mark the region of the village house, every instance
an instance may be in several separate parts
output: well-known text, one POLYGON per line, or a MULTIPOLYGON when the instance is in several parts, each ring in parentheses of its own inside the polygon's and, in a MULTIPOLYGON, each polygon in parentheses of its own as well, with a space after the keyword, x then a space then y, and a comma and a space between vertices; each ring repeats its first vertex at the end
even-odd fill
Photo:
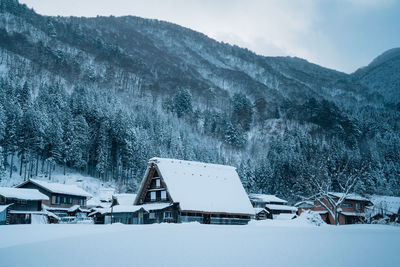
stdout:
POLYGON ((123 194, 116 194, 112 195, 112 200, 107 207, 103 207, 93 208, 89 216, 93 218, 95 224, 123 223, 126 224, 137 224, 138 222, 136 221, 139 216, 138 213, 141 212, 145 213, 146 212, 143 208, 133 205, 134 201, 136 197, 136 194, 130 194, 127 193, 123 194))
POLYGON ((146 212, 138 213, 138 223, 150 223, 171 222, 175 223, 196 221, 205 224, 247 224, 250 219, 254 216, 254 210, 243 187, 235 168, 230 166, 163 158, 152 158, 148 163, 148 167, 146 171, 135 200, 134 204, 143 208, 146 212))
POLYGON ((87 209, 86 208, 87 199, 92 195, 75 185, 69 185, 65 184, 53 183, 48 182, 34 179, 29 179, 29 180, 17 186, 19 188, 25 188, 36 189, 48 197, 42 203, 44 209, 52 212, 61 218, 65 217, 69 217, 70 208, 77 206, 83 209, 87 209))
POLYGON ((41 193, 35 189, 25 189, 4 187, 0 187, 0 224, 20 224, 43 223, 47 223, 49 216, 56 218, 53 214, 41 210, 42 201, 48 200, 48 196, 41 193))
MULTIPOLYGON (((291 219, 296 216, 297 208, 292 206, 287 205, 287 201, 277 197, 275 195, 261 194, 249 194, 249 198, 254 208, 261 209, 265 209, 268 213, 266 217, 269 219, 291 219)), ((259 218, 264 218, 263 216, 259 218)))
MULTIPOLYGON (((354 224, 360 222, 365 221, 365 207, 372 205, 370 200, 357 194, 352 193, 345 196, 344 200, 338 209, 338 217, 340 225, 350 224, 354 224)), ((314 206, 310 209, 320 214, 321 218, 328 224, 335 224, 335 220, 329 212, 316 200, 314 202, 314 206)), ((332 192, 328 194, 334 201, 338 201, 342 196, 343 198, 343 193, 332 192)), ((325 205, 330 206, 327 199, 320 199, 325 205)))

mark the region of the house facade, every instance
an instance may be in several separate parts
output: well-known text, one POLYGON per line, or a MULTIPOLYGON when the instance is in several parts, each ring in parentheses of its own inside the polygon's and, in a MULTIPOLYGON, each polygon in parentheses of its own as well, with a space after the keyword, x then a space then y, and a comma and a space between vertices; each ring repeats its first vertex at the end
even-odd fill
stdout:
POLYGON ((48 223, 48 214, 42 211, 41 204, 42 206, 42 201, 48 200, 48 197, 35 189, 25 189, 4 187, 0 187, 0 224, 20 224, 43 223, 48 223))
POLYGON ((234 167, 221 165, 173 159, 159 158, 152 158, 148 163, 148 167, 135 200, 135 205, 143 207, 149 213, 143 214, 143 223, 153 223, 168 222, 175 223, 196 221, 205 224, 247 224, 250 219, 254 216, 254 211, 234 167))
POLYGON ((50 211, 60 217, 67 217, 70 207, 78 206, 84 209, 86 208, 87 199, 92 195, 75 185, 70 185, 54 183, 33 179, 29 179, 29 180, 17 186, 19 188, 35 189, 48 197, 42 203, 45 210, 50 211))
MULTIPOLYGON (((338 221, 340 225, 351 224, 362 222, 365 220, 365 211, 366 207, 372 205, 370 200, 357 194, 348 194, 344 200, 341 204, 338 209, 338 221)), ((328 224, 335 224, 335 220, 329 212, 316 200, 314 202, 314 206, 310 209, 320 214, 321 218, 328 224)), ((343 198, 343 193, 331 192, 330 196, 334 201, 338 201, 342 196, 343 198)), ((330 206, 328 200, 323 198, 319 200, 329 207, 330 206)))

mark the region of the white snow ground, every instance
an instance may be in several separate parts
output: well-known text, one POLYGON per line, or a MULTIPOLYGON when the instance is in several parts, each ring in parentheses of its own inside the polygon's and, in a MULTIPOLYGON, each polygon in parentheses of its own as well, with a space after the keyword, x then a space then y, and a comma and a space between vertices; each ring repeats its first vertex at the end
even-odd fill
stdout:
POLYGON ((200 225, 196 223, 182 224, 128 225, 117 224, 109 225, 24 225, 0 226, 0 267, 19 266, 76 266, 231 266, 364 266, 398 266, 398 243, 400 239, 400 227, 376 225, 325 226, 317 227, 300 218, 289 221, 254 221, 245 226, 200 225))

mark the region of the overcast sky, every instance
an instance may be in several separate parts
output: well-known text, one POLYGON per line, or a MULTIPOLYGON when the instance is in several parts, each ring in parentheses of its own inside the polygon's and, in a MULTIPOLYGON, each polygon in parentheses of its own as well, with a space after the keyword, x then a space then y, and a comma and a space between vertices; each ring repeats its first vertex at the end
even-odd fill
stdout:
POLYGON ((202 32, 215 39, 248 48, 259 54, 270 56, 287 55, 300 57, 323 66, 347 72, 353 72, 359 67, 367 65, 373 58, 388 49, 395 47, 400 47, 400 1, 396 0, 219 0, 66 0, 19 0, 41 14, 69 16, 124 15, 132 15, 169 21, 202 32))

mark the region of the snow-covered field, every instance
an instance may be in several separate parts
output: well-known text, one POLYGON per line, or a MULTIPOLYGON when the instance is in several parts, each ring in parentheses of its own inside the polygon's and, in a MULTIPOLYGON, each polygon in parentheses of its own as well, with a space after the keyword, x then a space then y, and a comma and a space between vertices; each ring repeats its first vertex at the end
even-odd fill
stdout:
POLYGON ((134 225, 26 225, 0 226, 0 267, 22 266, 133 266, 331 266, 398 266, 398 244, 400 240, 400 227, 374 225, 326 226, 316 227, 298 219, 290 221, 274 221, 252 222, 246 226, 233 226, 201 225, 196 223, 184 224, 134 225))

